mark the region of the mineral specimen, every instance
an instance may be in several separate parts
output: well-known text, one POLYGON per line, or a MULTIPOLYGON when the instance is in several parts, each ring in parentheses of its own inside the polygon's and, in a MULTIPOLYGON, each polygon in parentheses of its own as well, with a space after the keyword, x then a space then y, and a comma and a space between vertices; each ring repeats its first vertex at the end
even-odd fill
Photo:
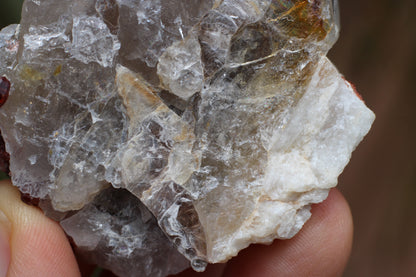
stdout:
POLYGON ((310 205, 324 200, 350 158, 351 153, 369 130, 375 116, 325 56, 339 34, 337 1, 330 0, 25 0, 21 24, 6 27, 0 33, 0 61, 1 91, 0 126, 10 157, 10 170, 13 183, 24 193, 40 199, 40 205, 48 215, 59 221, 87 257, 122 276, 163 276, 179 272, 190 264, 195 270, 203 271, 207 263, 225 262, 251 243, 269 243, 276 238, 285 239, 293 237, 310 217, 310 205), (4 97, 11 89, 6 103, 4 97))

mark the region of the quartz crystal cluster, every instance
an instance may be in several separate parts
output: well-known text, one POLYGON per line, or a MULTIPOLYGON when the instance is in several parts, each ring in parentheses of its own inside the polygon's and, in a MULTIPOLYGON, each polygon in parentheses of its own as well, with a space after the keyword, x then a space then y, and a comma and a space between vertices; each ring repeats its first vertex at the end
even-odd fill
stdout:
POLYGON ((269 243, 276 239, 293 238, 310 216, 310 205, 324 200, 350 158, 351 153, 370 129, 374 115, 326 57, 326 53, 336 41, 339 32, 337 0, 25 0, 21 24, 5 27, 0 33, 0 70, 2 101, 0 109, 0 127, 10 159, 10 173, 13 183, 24 193, 40 200, 40 207, 51 217, 58 220, 82 253, 96 263, 122 276, 164 276, 179 272, 190 265, 201 272, 208 263, 225 262, 251 243, 269 243))

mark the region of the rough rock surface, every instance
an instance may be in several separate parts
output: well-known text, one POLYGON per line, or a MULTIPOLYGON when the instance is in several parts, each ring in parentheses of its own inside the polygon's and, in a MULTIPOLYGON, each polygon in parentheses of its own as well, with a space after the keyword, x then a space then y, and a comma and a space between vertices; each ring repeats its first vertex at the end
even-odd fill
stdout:
POLYGON ((126 190, 109 188, 100 193, 94 200, 75 214, 61 221, 62 226, 69 236, 73 238, 82 254, 88 253, 86 258, 93 262, 107 268, 111 268, 113 272, 122 276, 164 276, 177 273, 188 267, 189 263, 184 256, 180 254, 158 226, 157 221, 144 205, 126 190))
POLYGON ((140 271, 143 276, 163 276, 183 270, 188 264, 178 253, 182 253, 196 270, 202 271, 208 263, 224 262, 252 243, 268 243, 277 238, 285 239, 293 237, 310 217, 310 205, 324 200, 350 158, 351 153, 369 130, 375 116, 325 56, 338 37, 337 2, 332 0, 184 0, 25 0, 21 24, 5 27, 0 33, 0 75, 11 82, 10 95, 0 110, 0 128, 10 155, 10 169, 13 182, 24 193, 40 199, 45 213, 59 221, 77 245, 96 262, 122 276, 130 276, 140 271))

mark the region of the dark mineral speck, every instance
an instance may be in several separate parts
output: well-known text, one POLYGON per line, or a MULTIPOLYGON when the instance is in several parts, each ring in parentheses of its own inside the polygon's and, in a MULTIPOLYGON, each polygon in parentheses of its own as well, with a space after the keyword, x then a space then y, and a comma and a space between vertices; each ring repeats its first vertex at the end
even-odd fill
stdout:
POLYGON ((2 107, 5 103, 9 95, 9 93, 11 85, 10 81, 5 77, 1 77, 0 80, 0 107, 2 107))
POLYGON ((9 172, 9 161, 10 157, 5 148, 5 143, 1 134, 1 131, 0 134, 0 171, 4 172, 8 174, 9 172))

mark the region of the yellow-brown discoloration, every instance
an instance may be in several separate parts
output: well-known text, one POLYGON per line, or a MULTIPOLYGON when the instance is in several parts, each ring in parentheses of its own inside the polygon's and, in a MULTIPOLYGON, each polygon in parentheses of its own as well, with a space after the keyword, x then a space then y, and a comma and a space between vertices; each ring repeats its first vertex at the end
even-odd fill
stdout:
POLYGON ((20 72, 20 76, 22 80, 33 81, 39 81, 43 79, 44 78, 42 73, 31 67, 27 65, 25 65, 21 68, 20 72))
POLYGON ((141 77, 135 75, 128 71, 125 71, 120 74, 121 73, 118 73, 116 78, 117 78, 120 89, 121 87, 121 91, 126 97, 126 87, 131 87, 135 89, 139 95, 143 97, 141 98, 146 101, 148 105, 154 106, 159 104, 163 102, 154 94, 154 93, 146 83, 141 77))
POLYGON ((287 11, 282 14, 276 18, 270 19, 269 22, 276 22, 282 26, 290 35, 295 36, 301 38, 306 38, 310 36, 315 36, 318 41, 323 40, 326 36, 331 30, 330 24, 325 20, 321 16, 321 12, 320 1, 317 0, 311 1, 304 0, 299 2, 287 11))
POLYGON ((249 3, 253 8, 256 12, 257 15, 258 13, 258 15, 262 13, 257 4, 253 1, 249 1, 249 3))
POLYGON ((62 71, 62 65, 58 65, 55 69, 54 73, 52 74, 55 76, 59 75, 62 71))
POLYGON ((165 106, 160 98, 157 97, 143 79, 137 76, 132 72, 126 68, 122 67, 117 68, 117 73, 116 80, 119 94, 122 98, 129 117, 131 121, 131 127, 130 131, 134 130, 146 116, 153 112, 161 106, 165 106))
POLYGON ((177 142, 189 140, 194 138, 194 135, 192 131, 184 125, 181 129, 181 133, 173 139, 177 142))
POLYGON ((216 9, 221 5, 223 1, 222 0, 218 0, 214 2, 212 9, 216 9))
POLYGON ((164 113, 171 112, 171 110, 166 105, 161 102, 162 103, 158 103, 161 104, 156 108, 156 112, 159 113, 164 113))

